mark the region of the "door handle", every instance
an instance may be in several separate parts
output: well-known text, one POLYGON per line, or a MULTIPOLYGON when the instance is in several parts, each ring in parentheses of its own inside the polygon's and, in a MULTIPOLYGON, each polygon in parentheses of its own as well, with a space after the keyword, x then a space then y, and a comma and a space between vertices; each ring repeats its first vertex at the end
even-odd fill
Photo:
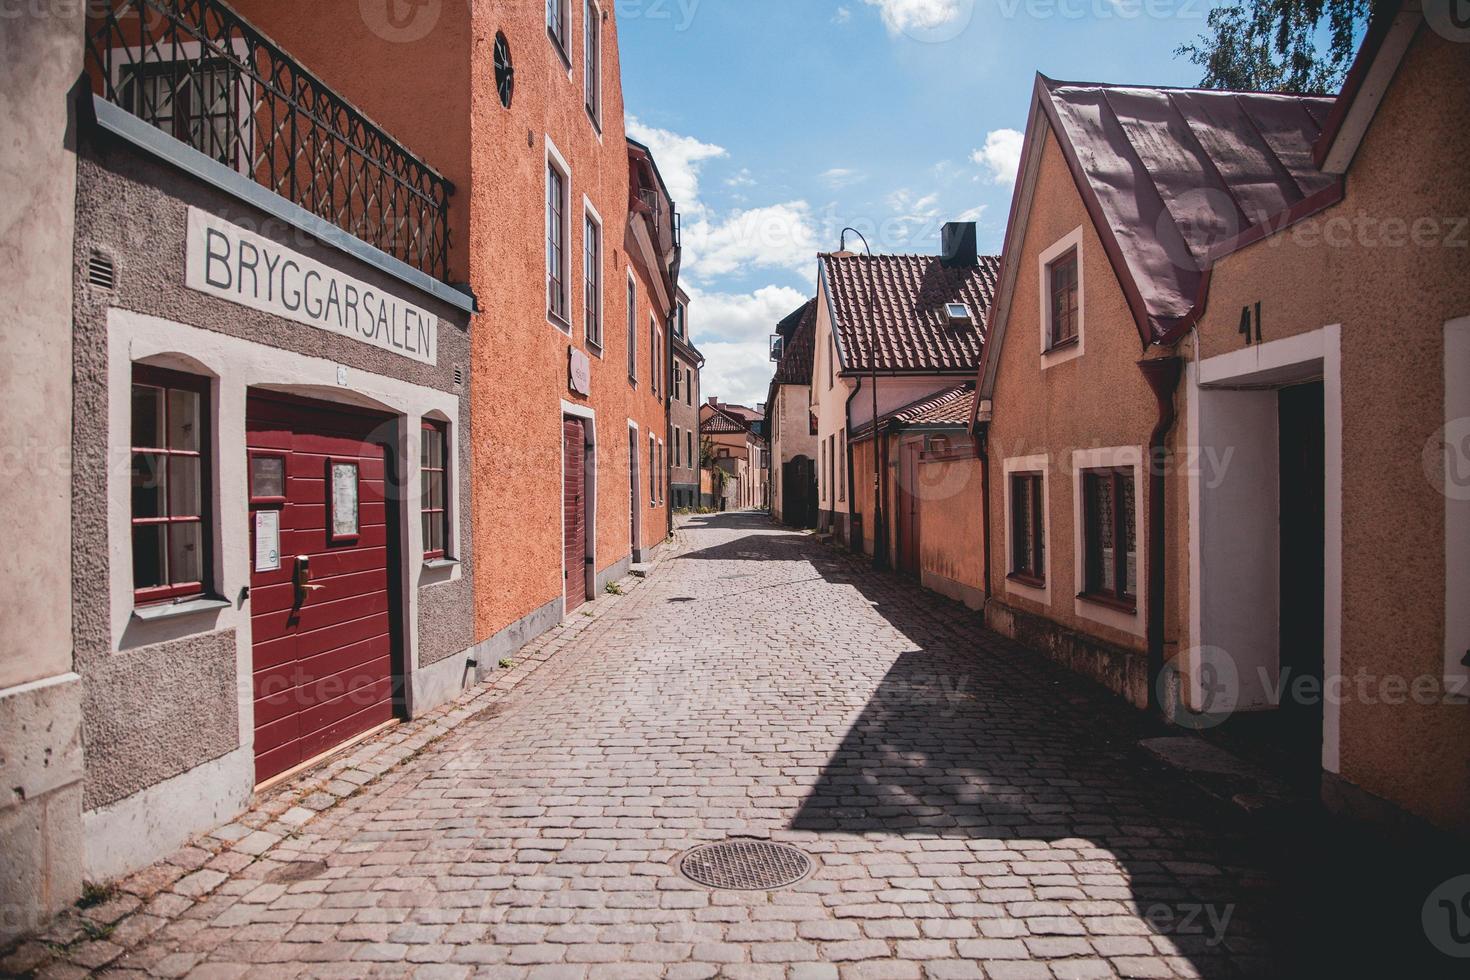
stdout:
POLYGON ((293 579, 295 587, 295 605, 299 607, 305 604, 308 593, 323 590, 326 586, 311 584, 310 556, 301 555, 296 557, 293 573, 293 579))

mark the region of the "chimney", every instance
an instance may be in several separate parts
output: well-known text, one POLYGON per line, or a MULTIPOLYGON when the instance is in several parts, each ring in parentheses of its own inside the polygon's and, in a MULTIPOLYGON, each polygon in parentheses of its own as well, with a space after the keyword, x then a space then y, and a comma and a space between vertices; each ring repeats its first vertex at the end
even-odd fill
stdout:
POLYGON ((717 408, 719 407, 719 402, 717 397, 712 396, 708 398, 707 402, 710 407, 717 408))
POLYGON ((978 265, 977 242, 977 223, 972 222, 947 222, 942 227, 942 262, 946 267, 957 268, 972 268, 978 265))

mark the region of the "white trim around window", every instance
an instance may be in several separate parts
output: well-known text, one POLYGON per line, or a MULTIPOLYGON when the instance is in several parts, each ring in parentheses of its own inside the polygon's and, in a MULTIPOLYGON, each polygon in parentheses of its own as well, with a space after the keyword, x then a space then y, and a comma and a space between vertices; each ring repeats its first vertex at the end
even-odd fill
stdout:
POLYGON ((584 338, 589 351, 595 356, 602 358, 605 335, 605 323, 606 239, 603 219, 589 198, 584 194, 582 198, 584 215, 582 248, 584 281, 584 338), (596 256, 589 245, 594 239, 588 234, 590 226, 595 227, 596 256))
POLYGON ((1071 463, 1073 501, 1074 571, 1074 590, 1080 594, 1086 585, 1086 533, 1084 508, 1083 471, 1098 469, 1129 469, 1134 476, 1134 499, 1136 604, 1132 613, 1078 595, 1074 604, 1075 615, 1138 636, 1146 636, 1147 545, 1144 522, 1147 509, 1146 486, 1143 480, 1143 448, 1138 445, 1073 451, 1071 463))
POLYGON ((546 256, 545 263, 545 277, 547 292, 547 321, 561 332, 571 335, 573 329, 571 320, 573 289, 571 235, 572 170, 548 134, 545 138, 546 156, 546 190, 544 234, 546 256), (559 255, 562 274, 561 284, 563 309, 560 318, 555 310, 552 293, 552 222, 555 217, 560 223, 559 255), (560 177, 560 198, 554 213, 552 197, 554 191, 551 175, 552 170, 560 177))
POLYGON ((1079 226, 1042 252, 1038 258, 1039 342, 1042 371, 1081 356, 1085 348, 1085 299, 1086 295, 1084 274, 1083 227, 1079 226), (1074 248, 1077 256, 1077 288, 1078 304, 1076 341, 1056 350, 1050 350, 1051 323, 1050 266, 1052 262, 1074 248))
POLYGON ((628 370, 629 383, 636 389, 638 384, 637 336, 638 332, 637 303, 637 282, 630 267, 627 273, 627 315, 626 319, 628 370))
POLYGON ((1004 588, 1007 593, 1049 606, 1051 602, 1051 587, 1054 579, 1051 570, 1053 548, 1049 518, 1050 504, 1049 454, 1039 454, 1030 456, 1006 458, 1003 462, 1003 498, 1005 554, 1005 567, 1004 588), (1014 474, 1040 473, 1042 481, 1042 512, 1040 516, 1043 546, 1043 587, 1037 587, 1012 579, 1015 549, 1011 479, 1014 474))

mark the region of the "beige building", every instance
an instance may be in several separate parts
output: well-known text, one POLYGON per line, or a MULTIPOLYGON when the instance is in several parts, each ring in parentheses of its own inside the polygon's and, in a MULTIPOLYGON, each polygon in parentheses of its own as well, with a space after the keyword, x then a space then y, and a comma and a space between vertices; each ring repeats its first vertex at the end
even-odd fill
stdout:
MULTIPOLYGON (((817 419, 819 526, 857 550, 873 553, 875 515, 871 498, 876 479, 872 456, 860 461, 850 451, 851 435, 874 419, 971 380, 983 346, 983 327, 995 286, 998 258, 976 254, 976 224, 959 222, 943 226, 944 255, 863 255, 841 252, 820 255, 810 405, 817 419), (854 504, 861 494, 867 506, 854 504)), ((891 502, 880 497, 891 535, 891 502)))
POLYGON ((816 463, 818 448, 810 402, 817 300, 813 298, 777 324, 776 336, 780 338, 781 350, 769 390, 766 406, 770 446, 770 503, 772 516, 777 520, 795 527, 815 527, 817 500, 816 463))
POLYGON ((1466 714, 1470 495, 1464 492, 1465 419, 1470 416, 1470 278, 1465 275, 1470 183, 1461 179, 1470 145, 1470 48, 1447 40, 1417 12, 1390 8, 1376 21, 1338 99, 1060 83, 1038 77, 977 400, 977 433, 989 484, 987 611, 990 624, 1117 691, 1273 764, 1341 810, 1394 823, 1470 833, 1470 714, 1466 714))
POLYGON ((700 409, 700 427, 701 445, 705 439, 713 444, 715 468, 725 473, 723 488, 719 486, 719 477, 712 474, 713 506, 720 510, 740 510, 766 507, 767 500, 767 445, 759 430, 760 414, 743 406, 722 403, 712 396, 700 409))

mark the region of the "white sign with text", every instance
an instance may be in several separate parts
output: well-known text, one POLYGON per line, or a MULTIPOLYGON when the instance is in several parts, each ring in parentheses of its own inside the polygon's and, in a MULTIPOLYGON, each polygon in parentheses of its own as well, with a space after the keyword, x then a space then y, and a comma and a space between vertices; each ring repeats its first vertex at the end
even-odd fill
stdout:
POLYGON ((188 217, 186 281, 188 288, 359 341, 432 366, 436 363, 438 318, 425 310, 282 245, 191 206, 188 217))

